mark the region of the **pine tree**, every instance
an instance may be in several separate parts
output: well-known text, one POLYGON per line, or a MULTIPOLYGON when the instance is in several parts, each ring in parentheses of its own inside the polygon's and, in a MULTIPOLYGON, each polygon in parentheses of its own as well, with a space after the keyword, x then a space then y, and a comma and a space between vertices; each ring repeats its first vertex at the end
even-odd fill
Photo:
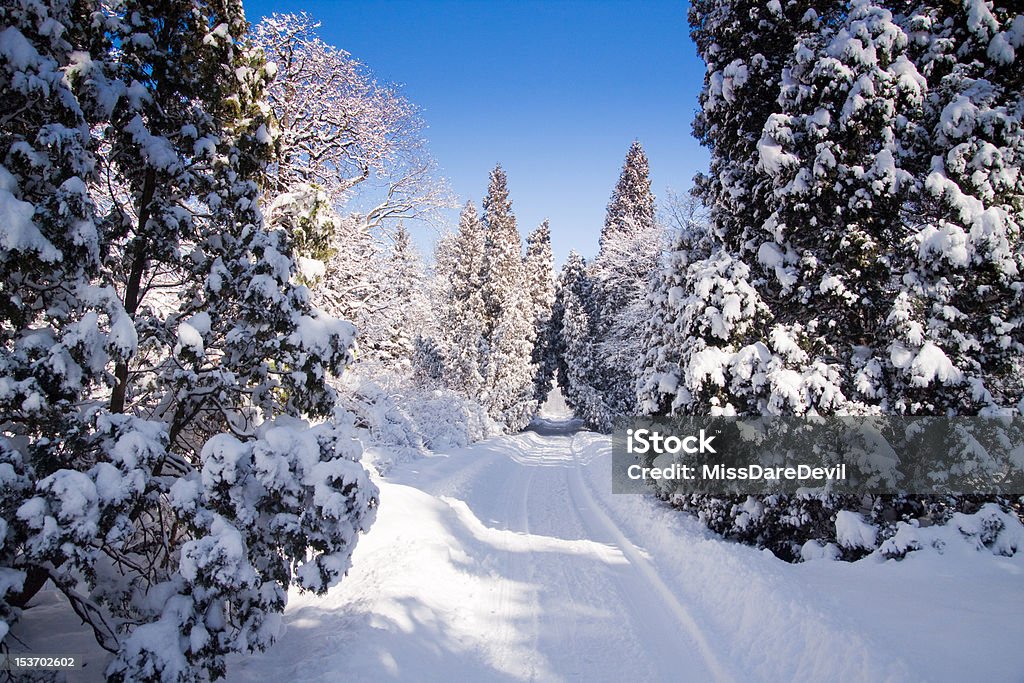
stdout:
POLYGON ((461 213, 458 231, 451 240, 440 243, 436 260, 439 277, 443 280, 438 290, 441 298, 438 304, 439 333, 441 340, 441 354, 445 360, 444 380, 447 385, 474 400, 480 400, 484 387, 486 341, 485 337, 486 317, 484 298, 484 265, 486 240, 483 226, 475 207, 471 201, 466 203, 461 213))
POLYGON ((922 186, 903 216, 914 232, 910 241, 911 261, 905 291, 891 317, 892 334, 909 363, 903 364, 893 390, 900 396, 893 409, 908 412, 940 412, 952 410, 962 414, 1002 412, 1016 405, 1024 394, 1022 381, 1024 304, 1020 283, 1024 256, 1021 232, 1024 221, 1024 176, 1018 170, 1024 160, 1024 129, 1018 116, 1024 105, 1024 78, 1019 67, 1024 38, 1024 17, 1006 4, 974 0, 960 4, 919 2, 905 20, 911 43, 908 48, 928 86, 917 136, 905 142, 907 162, 922 186), (940 349, 954 373, 944 382, 926 371, 921 354, 936 356, 933 349, 940 349))
POLYGON ((886 375, 889 354, 883 329, 892 301, 898 298, 905 270, 901 208, 914 188, 912 175, 902 166, 901 145, 913 132, 912 120, 922 104, 925 82, 905 54, 908 38, 889 12, 869 2, 854 2, 835 30, 809 14, 778 103, 780 111, 769 116, 758 144, 762 171, 772 179, 776 203, 763 228, 766 233, 757 253, 767 276, 761 290, 764 298, 774 301, 773 349, 791 371, 800 374, 800 386, 783 399, 778 392, 766 398, 770 409, 779 411, 856 412, 886 410, 885 392, 873 388, 865 392, 866 378, 880 367, 886 375))
POLYGON ((511 208, 505 173, 499 164, 491 173, 488 191, 483 203, 483 222, 486 227, 484 268, 485 280, 483 289, 486 320, 484 335, 486 342, 484 373, 486 392, 484 400, 492 417, 514 432, 526 426, 533 415, 537 404, 533 394, 536 369, 531 360, 534 342, 532 303, 526 287, 521 240, 511 208))
POLYGON ((651 191, 647 158, 639 142, 635 141, 628 151, 620 177, 607 208, 605 223, 601 233, 599 253, 590 266, 596 304, 595 324, 599 342, 597 346, 598 383, 593 386, 604 406, 594 407, 600 417, 595 426, 608 431, 616 418, 636 413, 636 394, 637 360, 640 354, 640 336, 644 320, 644 301, 649 281, 657 267, 662 245, 661 231, 655 220, 655 200, 651 191))
POLYGON ((308 290, 295 284, 288 234, 265 228, 256 203, 272 140, 262 92, 270 73, 242 41, 246 26, 240 4, 136 1, 115 5, 108 13, 39 2, 23 14, 6 9, 4 39, 20 46, 3 57, 15 91, 25 94, 4 144, 23 151, 39 143, 38 159, 60 152, 30 183, 4 170, 4 202, 26 221, 15 226, 32 244, 4 240, 4 262, 27 274, 5 273, 12 299, 29 302, 3 346, 4 369, 24 384, 22 369, 36 363, 52 389, 37 401, 54 417, 43 423, 3 406, 5 429, 2 452, 18 479, 4 489, 4 560, 43 572, 64 593, 114 657, 105 675, 111 680, 192 680, 223 675, 227 653, 264 648, 274 640, 289 584, 322 593, 346 572, 357 535, 372 522, 376 490, 357 461, 361 451, 326 379, 349 362, 353 328, 310 307, 308 290), (40 269, 28 258, 9 259, 12 246, 58 265, 60 301, 47 302, 47 326, 36 332, 40 269), (102 134, 104 182, 87 185, 94 163, 87 150, 98 143, 102 134), (42 192, 65 204, 52 214, 31 205, 42 192), (90 190, 109 208, 101 223, 91 219, 90 190), (31 228, 64 241, 35 240, 31 228), (47 78, 56 100, 41 95, 47 78), (127 187, 124 193, 104 194, 106 187, 127 187))
MULTIPOLYGON (((380 271, 381 247, 359 215, 354 214, 341 217, 331 206, 321 206, 317 215, 324 215, 325 229, 330 231, 330 240, 322 276, 313 284, 312 301, 321 309, 332 316, 351 322, 357 330, 357 340, 359 348, 371 346, 373 341, 367 336, 382 308, 382 288, 384 277, 380 271)), ((362 350, 357 353, 362 357, 362 350)))
POLYGON ((655 201, 651 189, 648 159, 639 141, 634 141, 628 150, 619 179, 613 192, 606 212, 606 216, 599 243, 602 252, 606 249, 609 241, 617 237, 648 232, 655 223, 655 201))
POLYGON ((594 424, 601 416, 603 403, 594 386, 598 360, 596 349, 595 322, 596 303, 586 261, 572 250, 560 274, 553 322, 558 325, 559 350, 558 382, 567 403, 572 406, 576 415, 588 424, 594 424))
MULTIPOLYGON (((1019 158, 1020 126, 1005 115, 1020 104, 1019 76, 1007 68, 1021 39, 1010 14, 981 1, 958 6, 924 3, 899 16, 869 1, 724 6, 712 0, 694 3, 691 19, 697 44, 709 66, 696 131, 712 151, 712 173, 698 182, 698 194, 710 206, 710 229, 696 251, 681 241, 653 293, 660 333, 653 334, 641 396, 646 411, 700 414, 975 414, 982 411, 1013 415, 1020 400, 1021 345, 1019 333, 1020 183, 1004 172, 1006 160, 1019 158)), ((863 501, 828 495, 762 497, 757 520, 743 514, 745 501, 693 495, 685 501, 719 531, 795 558, 804 539, 827 533, 837 510, 860 506, 863 501)), ((893 516, 948 515, 961 501, 902 497, 876 501, 871 515, 884 527, 893 516)))
POLYGON ((556 361, 552 353, 553 333, 551 325, 552 308, 555 300, 555 286, 549 222, 546 220, 527 237, 526 258, 524 264, 526 281, 531 296, 532 318, 535 340, 532 361, 537 368, 535 381, 534 398, 541 404, 551 390, 556 361))
MULTIPOLYGON (((76 50, 104 47, 102 33, 83 21, 98 6, 51 2, 28 5, 7 4, 1 9, 0 88, 4 94, 0 108, 0 256, 0 310, 5 324, 0 325, 0 381, 6 388, 0 396, 0 563, 5 580, 0 584, 0 639, 20 616, 20 610, 54 572, 51 561, 68 575, 92 562, 94 550, 75 544, 76 551, 47 549, 28 553, 28 545, 39 541, 17 515, 21 505, 50 483, 53 474, 66 468, 81 470, 102 444, 96 442, 88 452, 76 453, 68 443, 88 439, 94 428, 88 396, 105 388, 109 363, 123 361, 137 351, 137 335, 113 288, 93 285, 101 269, 104 249, 97 206, 87 187, 96 179, 95 145, 89 126, 109 114, 109 99, 118 96, 118 88, 109 82, 111 65, 101 58, 84 61, 76 50)), ((116 522, 119 501, 93 499, 92 503, 106 520, 99 532, 109 532, 116 522)), ((69 529, 58 526, 54 533, 69 541, 93 541, 86 529, 76 539, 69 529)), ((133 422, 125 420, 125 431, 130 431, 133 422)))
POLYGON ((366 351, 388 365, 408 365, 412 358, 418 336, 433 337, 433 322, 424 285, 425 276, 422 260, 405 227, 400 224, 396 232, 390 253, 377 270, 383 277, 380 306, 366 334, 370 340, 366 351))
POLYGON ((773 204, 771 186, 758 170, 759 158, 757 147, 767 116, 776 110, 783 74, 796 42, 795 26, 809 10, 831 1, 786 3, 757 0, 693 0, 689 12, 691 36, 707 66, 698 112, 693 124, 694 135, 712 151, 709 173, 696 176, 696 194, 709 209, 717 237, 740 258, 755 263, 757 247, 751 240, 750 232, 758 230, 767 219, 773 204))

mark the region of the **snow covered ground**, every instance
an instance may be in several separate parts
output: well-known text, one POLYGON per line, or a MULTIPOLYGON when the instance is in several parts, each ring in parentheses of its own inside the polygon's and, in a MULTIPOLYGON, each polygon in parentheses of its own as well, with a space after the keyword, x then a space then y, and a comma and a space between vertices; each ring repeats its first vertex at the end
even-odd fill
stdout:
POLYGON ((511 680, 1024 681, 1024 652, 1019 615, 1024 604, 1024 557, 1002 558, 951 545, 944 555, 921 551, 900 562, 869 559, 853 564, 821 560, 791 566, 764 552, 718 540, 692 520, 643 496, 610 495, 610 446, 607 438, 583 431, 562 411, 550 405, 531 431, 401 465, 382 480, 378 522, 358 546, 351 574, 324 599, 294 594, 286 616, 288 631, 269 653, 232 661, 230 681, 511 680))
MULTIPOLYGON (((285 618, 288 631, 268 653, 231 659, 228 681, 248 681, 634 681, 1024 681, 1021 610, 1024 605, 1024 557, 1001 558, 953 542, 942 556, 931 550, 913 553, 901 562, 867 559, 853 564, 820 560, 790 566, 765 552, 719 540, 693 520, 645 496, 611 495, 609 438, 583 431, 555 399, 528 432, 397 465, 377 482, 382 492, 378 521, 358 545, 351 574, 324 598, 293 593, 285 618)), ((96 652, 86 634, 48 592, 23 636, 40 652, 96 652)), ((102 680, 103 656, 67 680, 102 680)))

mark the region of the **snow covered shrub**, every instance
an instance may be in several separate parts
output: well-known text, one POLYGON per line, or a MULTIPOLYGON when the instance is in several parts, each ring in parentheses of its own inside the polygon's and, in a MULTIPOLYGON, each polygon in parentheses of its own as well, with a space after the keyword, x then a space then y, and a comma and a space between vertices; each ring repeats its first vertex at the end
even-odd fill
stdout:
POLYGON ((355 424, 363 434, 363 442, 372 447, 367 454, 369 462, 380 472, 386 472, 393 465, 422 455, 427 452, 463 447, 479 440, 501 434, 501 426, 489 417, 486 408, 462 395, 436 383, 419 383, 409 372, 375 363, 357 363, 351 371, 342 377, 339 384, 341 404, 355 416, 355 424))
POLYGON ((914 550, 930 549, 942 553, 958 545, 974 550, 984 550, 997 555, 1011 556, 1024 550, 1024 527, 1019 514, 1014 514, 993 503, 986 503, 974 514, 953 513, 945 524, 922 527, 918 520, 897 522, 891 536, 878 546, 878 554, 889 559, 901 559, 914 550))
MULTIPOLYGON (((810 493, 795 495, 778 494, 767 496, 738 495, 734 496, 668 493, 662 496, 672 505, 695 516, 710 529, 729 539, 767 549, 781 559, 792 562, 803 559, 805 546, 809 543, 825 544, 838 542, 835 518, 845 508, 856 507, 851 499, 830 494, 810 493)), ((836 548, 835 556, 845 559, 857 559, 871 552, 875 547, 845 546, 840 543, 836 548)))
POLYGON ((134 1, 108 4, 53 2, 7 3, 0 10, 0 120, 0 247, 4 316, 0 337, 0 626, 4 636, 42 584, 51 580, 114 658, 106 674, 110 680, 202 680, 223 675, 227 653, 266 648, 276 636, 289 585, 321 592, 345 574, 358 535, 373 522, 377 491, 358 462, 362 450, 351 417, 336 407, 336 393, 326 382, 349 364, 355 328, 312 307, 308 289, 298 285, 287 234, 265 227, 258 206, 263 171, 272 154, 273 128, 262 92, 272 72, 243 41, 246 25, 240 3, 134 1))

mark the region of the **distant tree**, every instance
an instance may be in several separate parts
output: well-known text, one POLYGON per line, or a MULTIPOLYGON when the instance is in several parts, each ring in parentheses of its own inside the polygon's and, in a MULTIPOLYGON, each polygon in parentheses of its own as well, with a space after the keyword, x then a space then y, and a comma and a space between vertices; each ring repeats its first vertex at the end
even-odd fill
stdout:
POLYGON ((441 355, 445 360, 444 380, 449 387, 479 401, 484 391, 484 383, 487 315, 484 300, 485 232, 473 202, 467 202, 461 213, 457 233, 438 245, 436 260, 437 276, 441 281, 437 291, 439 299, 436 304, 441 355))
POLYGON ((584 259, 572 250, 560 274, 554 318, 559 327, 559 354, 561 361, 558 367, 558 382, 565 399, 579 417, 589 424, 594 424, 601 416, 603 402, 595 387, 599 371, 594 318, 596 309, 593 288, 584 259))
POLYGON ((531 360, 534 346, 533 305, 528 291, 523 262, 522 243, 511 208, 505 173, 499 164, 491 173, 488 191, 483 203, 483 221, 485 228, 484 274, 485 278, 483 289, 486 323, 484 331, 485 347, 484 377, 486 394, 484 400, 492 417, 514 432, 525 427, 535 412, 534 383, 536 369, 531 360))
POLYGON ((528 236, 525 263, 525 275, 530 294, 532 306, 532 317, 535 339, 532 361, 537 368, 534 396, 538 402, 543 402, 551 390, 556 361, 553 354, 553 330, 551 326, 552 307, 555 299, 555 285, 549 223, 546 220, 528 236))
POLYGON ((595 323, 599 342, 596 348, 600 368, 601 384, 595 387, 603 402, 597 427, 608 431, 616 418, 636 413, 636 385, 645 311, 645 297, 649 281, 657 268, 663 244, 662 229, 655 219, 655 200, 651 190, 647 158, 639 142, 634 142, 628 151, 620 177, 607 208, 605 223, 601 233, 599 253, 591 264, 590 271, 593 280, 596 311, 595 323))
POLYGON ((381 276, 379 313, 371 318, 369 327, 366 332, 366 352, 388 365, 408 365, 411 361, 418 336, 430 337, 434 335, 433 320, 426 289, 424 268, 421 256, 411 240, 409 233, 403 225, 399 225, 390 252, 382 261, 377 269, 381 276))

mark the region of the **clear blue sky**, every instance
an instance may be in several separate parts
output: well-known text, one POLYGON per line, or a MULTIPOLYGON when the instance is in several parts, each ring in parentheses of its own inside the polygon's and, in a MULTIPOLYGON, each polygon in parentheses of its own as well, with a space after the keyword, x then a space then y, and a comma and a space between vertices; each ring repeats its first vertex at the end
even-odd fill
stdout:
POLYGON ((245 0, 247 16, 254 23, 271 12, 306 11, 322 22, 321 37, 365 63, 380 80, 402 84, 405 95, 422 109, 429 146, 461 204, 470 198, 479 203, 485 193, 489 171, 500 161, 507 173, 513 207, 523 237, 546 217, 550 219, 556 260, 561 263, 571 248, 589 257, 595 253, 604 211, 631 141, 639 138, 649 157, 654 191, 661 200, 667 187, 679 192, 688 190, 694 173, 707 167, 707 154, 691 136, 691 125, 705 69, 688 37, 685 1, 539 0, 429 0, 286 1, 245 0))

